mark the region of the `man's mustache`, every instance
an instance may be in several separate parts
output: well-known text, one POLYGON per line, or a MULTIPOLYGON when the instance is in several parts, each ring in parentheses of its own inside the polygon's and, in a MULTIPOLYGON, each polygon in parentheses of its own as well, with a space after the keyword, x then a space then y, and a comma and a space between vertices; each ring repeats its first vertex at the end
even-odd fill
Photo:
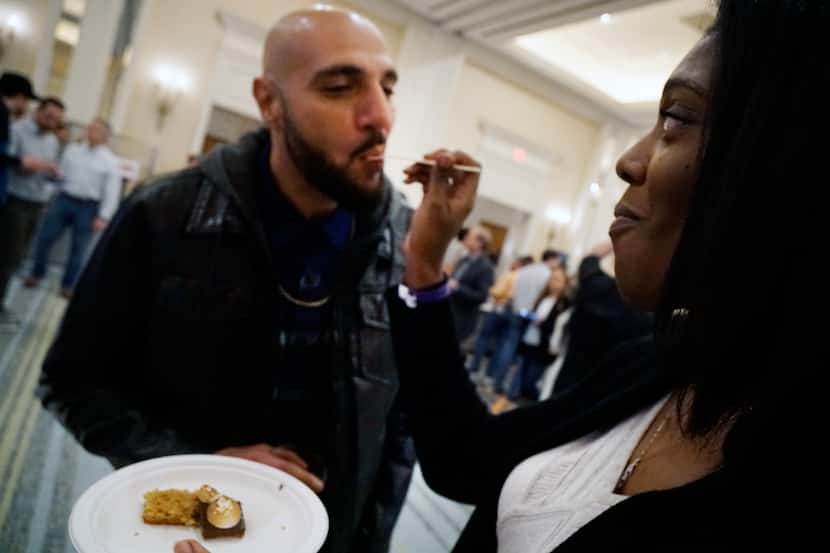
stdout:
POLYGON ((381 133, 377 131, 373 131, 371 135, 359 147, 355 149, 351 155, 351 159, 354 159, 379 145, 384 145, 386 142, 386 137, 381 133))

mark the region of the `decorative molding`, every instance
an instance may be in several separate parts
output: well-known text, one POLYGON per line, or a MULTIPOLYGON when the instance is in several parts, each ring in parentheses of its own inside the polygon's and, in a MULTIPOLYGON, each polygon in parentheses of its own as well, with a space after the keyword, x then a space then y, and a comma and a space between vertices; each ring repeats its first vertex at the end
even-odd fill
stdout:
POLYGON ((531 142, 526 139, 498 126, 483 121, 477 124, 482 135, 483 147, 487 147, 495 153, 497 149, 505 159, 512 159, 514 148, 520 148, 526 152, 526 164, 533 166, 539 171, 552 175, 555 167, 562 165, 563 161, 562 157, 559 153, 541 145, 531 142))
POLYGON ((221 27, 226 31, 241 37, 246 37, 251 41, 261 45, 264 43, 268 33, 268 28, 240 17, 224 10, 217 10, 215 16, 221 27))
MULTIPOLYGON (((611 102, 604 102, 579 91, 537 67, 526 65, 503 51, 490 45, 482 38, 470 38, 440 27, 398 0, 391 2, 387 0, 350 0, 355 6, 406 28, 415 22, 432 27, 458 39, 462 45, 461 54, 465 55, 470 61, 543 98, 562 107, 572 114, 595 124, 616 123, 626 125, 641 125, 641 115, 630 113, 611 102)), ((646 0, 623 0, 623 2, 643 4, 646 0)))

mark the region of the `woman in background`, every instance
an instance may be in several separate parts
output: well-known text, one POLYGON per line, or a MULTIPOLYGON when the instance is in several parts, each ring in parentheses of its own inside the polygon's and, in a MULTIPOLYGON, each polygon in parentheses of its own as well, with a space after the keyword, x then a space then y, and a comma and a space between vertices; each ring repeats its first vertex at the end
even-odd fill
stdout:
POLYGON ((533 318, 524 336, 519 351, 519 364, 509 386, 508 398, 512 401, 538 401, 540 391, 537 385, 546 368, 557 358, 550 350, 550 340, 559 316, 570 307, 571 303, 567 295, 569 281, 565 268, 560 266, 552 270, 547 286, 534 305, 533 318))

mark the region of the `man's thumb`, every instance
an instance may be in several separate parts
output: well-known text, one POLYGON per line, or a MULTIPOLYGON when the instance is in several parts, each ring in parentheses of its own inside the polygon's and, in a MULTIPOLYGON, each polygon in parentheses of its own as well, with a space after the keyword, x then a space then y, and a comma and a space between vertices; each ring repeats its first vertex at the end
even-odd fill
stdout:
POLYGON ((197 542, 190 540, 182 541, 175 544, 174 553, 209 553, 207 549, 206 549, 197 542))

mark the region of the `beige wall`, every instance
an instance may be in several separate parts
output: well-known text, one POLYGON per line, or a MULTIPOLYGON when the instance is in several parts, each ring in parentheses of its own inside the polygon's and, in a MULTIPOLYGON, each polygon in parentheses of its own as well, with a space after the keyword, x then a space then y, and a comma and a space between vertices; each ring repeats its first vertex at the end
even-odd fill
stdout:
POLYGON ((20 17, 25 28, 22 34, 16 37, 12 46, 6 53, 0 65, 4 69, 14 70, 31 76, 34 72, 37 54, 42 40, 51 39, 51 33, 45 29, 48 19, 49 0, 0 0, 0 20, 5 21, 9 14, 16 14, 20 17))
MULTIPOLYGON (((146 24, 142 24, 135 38, 136 47, 133 59, 135 73, 128 99, 128 109, 120 132, 147 144, 158 145, 159 155, 156 172, 175 170, 183 166, 188 155, 204 109, 199 97, 208 85, 224 33, 215 17, 217 10, 225 11, 248 21, 267 27, 288 12, 311 6, 316 2, 301 0, 148 0, 146 24), (190 91, 181 98, 166 122, 161 134, 156 130, 152 70, 158 63, 171 63, 188 70, 191 82, 190 91)), ((399 51, 403 33, 401 28, 373 18, 387 37, 393 56, 399 51)), ((346 2, 337 2, 341 6, 350 7, 346 2)))
MULTIPOLYGON (((122 102, 126 107, 123 118, 116 118, 119 132, 144 144, 158 147, 157 173, 181 168, 191 151, 205 111, 212 75, 223 38, 223 29, 215 18, 218 11, 226 12, 265 28, 288 12, 313 5, 314 0, 147 0, 135 38, 130 78, 126 80, 122 102), (190 90, 180 99, 161 132, 156 129, 153 70, 160 63, 173 63, 188 71, 191 82, 190 90)), ((561 160, 548 196, 531 222, 529 249, 536 253, 545 246, 549 225, 542 214, 548 202, 574 207, 581 190, 587 185, 588 167, 600 142, 600 128, 546 99, 479 66, 466 62, 451 101, 451 119, 441 145, 477 152, 481 143, 480 124, 484 123, 503 129, 554 152, 561 160)), ((34 67, 37 40, 43 40, 49 0, 0 0, 0 15, 12 7, 25 17, 29 31, 17 43, 7 58, 9 66, 28 72, 34 67)), ((386 35, 392 55, 397 57, 401 50, 405 29, 368 14, 386 35)), ((491 198, 498 201, 508 196, 511 190, 503 190, 491 198)), ((347 0, 340 0, 333 4, 351 8, 347 0)), ((570 248, 569 242, 562 243, 563 235, 555 245, 570 248)), ((407 132, 399 127, 396 132, 407 132)))
MULTIPOLYGON (((572 206, 581 187, 587 184, 583 182, 588 163, 597 147, 600 129, 594 124, 573 115, 556 105, 471 63, 467 63, 463 69, 452 111, 453 119, 449 126, 448 143, 453 147, 475 152, 481 143, 479 124, 483 122, 501 128, 559 155, 560 163, 556 168, 557 182, 552 182, 547 202, 572 206)), ((547 204, 539 206, 530 230, 530 253, 538 254, 544 247, 549 227, 542 214, 547 204)), ((570 244, 555 242, 561 248, 570 244)), ((505 189, 502 194, 509 195, 511 190, 505 189)))

